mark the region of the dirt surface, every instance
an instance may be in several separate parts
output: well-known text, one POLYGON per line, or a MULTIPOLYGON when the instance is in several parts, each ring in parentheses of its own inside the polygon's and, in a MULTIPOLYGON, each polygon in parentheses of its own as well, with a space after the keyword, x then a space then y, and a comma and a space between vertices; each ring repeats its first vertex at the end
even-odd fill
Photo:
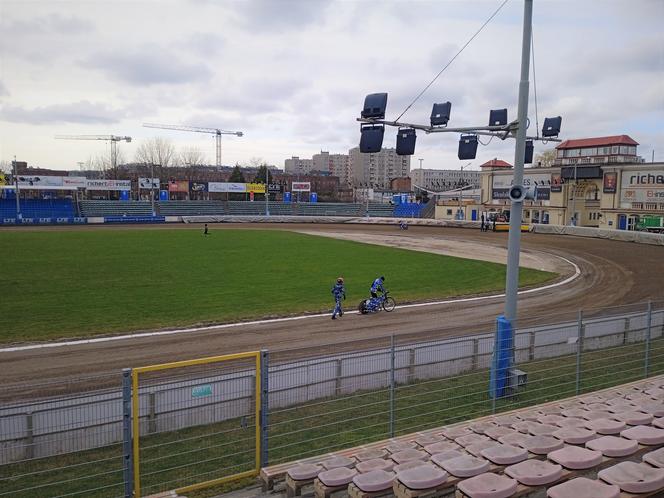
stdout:
MULTIPOLYGON (((84 376, 111 376, 114 385, 118 385, 120 369, 151 364, 267 348, 275 361, 289 357, 353 349, 383 344, 388 336, 395 333, 398 341, 458 336, 492 330, 495 319, 503 310, 503 298, 495 298, 482 301, 397 309, 393 312, 362 316, 349 314, 334 322, 327 316, 280 323, 247 325, 172 335, 14 352, 0 352, 3 375, 1 391, 25 383, 49 383, 53 392, 74 390, 71 381, 84 376)), ((519 300, 519 322, 521 326, 574 319, 577 310, 630 304, 649 300, 664 301, 664 267, 661 263, 664 250, 660 247, 595 239, 527 233, 522 235, 522 249, 536 260, 552 262, 545 254, 559 255, 575 262, 582 271, 581 276, 567 285, 525 295, 519 300)), ((391 240, 396 234, 401 241, 398 246, 421 249, 459 246, 467 253, 472 247, 482 247, 482 251, 503 254, 507 245, 507 233, 482 233, 476 230, 411 226, 408 231, 398 232, 396 227, 363 225, 317 225, 315 231, 329 235, 340 233, 345 237, 391 240)), ((311 231, 313 226, 307 225, 214 225, 213 230, 233 228, 311 231)), ((198 226, 179 225, 178 228, 200 230, 198 226)), ((395 298, 399 301, 398 289, 391 289, 395 298)), ((347 303, 347 307, 355 307, 357 303, 347 303)), ((570 272, 559 265, 559 271, 570 272)))

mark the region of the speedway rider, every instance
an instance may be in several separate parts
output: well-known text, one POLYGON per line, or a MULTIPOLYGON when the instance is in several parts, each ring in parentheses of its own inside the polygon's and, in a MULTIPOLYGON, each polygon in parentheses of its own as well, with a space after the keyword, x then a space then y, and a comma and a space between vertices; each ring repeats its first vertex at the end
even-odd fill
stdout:
POLYGON ((374 280, 371 286, 370 292, 372 297, 371 302, 372 305, 376 304, 378 300, 378 292, 385 293, 383 284, 385 280, 385 276, 381 276, 374 280))
POLYGON ((336 282, 331 291, 334 296, 335 302, 335 307, 331 318, 335 320, 338 313, 339 317, 343 316, 343 311, 341 301, 346 299, 344 281, 343 277, 339 277, 336 282))

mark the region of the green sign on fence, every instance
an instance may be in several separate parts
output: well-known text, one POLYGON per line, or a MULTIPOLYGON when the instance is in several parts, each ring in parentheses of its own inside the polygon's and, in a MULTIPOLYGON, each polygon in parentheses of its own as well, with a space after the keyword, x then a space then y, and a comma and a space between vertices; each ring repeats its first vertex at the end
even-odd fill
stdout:
POLYGON ((200 398, 210 396, 213 394, 212 386, 208 384, 204 385, 198 386, 192 388, 192 398, 200 398))

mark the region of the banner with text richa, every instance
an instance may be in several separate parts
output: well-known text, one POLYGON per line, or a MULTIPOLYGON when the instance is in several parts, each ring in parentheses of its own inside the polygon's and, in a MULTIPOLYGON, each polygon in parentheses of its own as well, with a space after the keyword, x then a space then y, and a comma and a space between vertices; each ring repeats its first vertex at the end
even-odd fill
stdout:
POLYGON ((246 183, 220 182, 208 182, 208 191, 212 193, 246 193, 246 183))
POLYGON ((86 190, 105 191, 118 191, 131 190, 131 180, 95 180, 88 179, 86 182, 86 190))
POLYGON ((639 170, 633 171, 623 170, 621 180, 621 207, 625 208, 629 208, 633 202, 648 203, 664 203, 664 169, 662 170, 639 170))
POLYGON ((311 190, 311 186, 310 182, 292 182, 292 186, 291 191, 296 192, 310 192, 311 190))

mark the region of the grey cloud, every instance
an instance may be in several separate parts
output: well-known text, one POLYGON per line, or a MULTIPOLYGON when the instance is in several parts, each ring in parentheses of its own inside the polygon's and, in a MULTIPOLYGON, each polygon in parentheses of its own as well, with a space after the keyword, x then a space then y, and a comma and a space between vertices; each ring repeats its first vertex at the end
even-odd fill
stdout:
POLYGON ((37 125, 59 123, 104 124, 118 123, 125 115, 124 111, 110 108, 103 104, 81 101, 76 103, 64 104, 57 104, 29 109, 19 106, 5 105, 0 108, 0 119, 9 122, 33 124, 37 125))
POLYGON ((0 97, 9 96, 10 94, 10 93, 5 84, 1 81, 0 82, 0 97))
POLYGON ((253 112, 260 114, 275 112, 287 109, 289 100, 293 98, 309 86, 309 83, 295 79, 276 79, 272 76, 259 80, 253 80, 242 85, 240 89, 236 88, 230 91, 220 88, 218 92, 212 93, 200 99, 198 106, 205 108, 215 108, 232 111, 253 112))
POLYGON ((74 16, 63 16, 59 14, 49 14, 51 15, 37 17, 29 20, 16 20, 7 24, 3 29, 5 35, 24 37, 25 35, 40 34, 55 34, 75 35, 87 33, 94 31, 94 24, 81 18, 74 16))
POLYGON ((164 84, 177 84, 204 81, 210 78, 212 72, 205 64, 185 62, 174 54, 156 46, 146 46, 142 50, 129 53, 111 52, 101 52, 93 55, 83 61, 81 65, 99 69, 112 78, 136 85, 164 84))
POLYGON ((295 0, 251 0, 234 4, 246 25, 260 31, 266 31, 299 30, 323 18, 327 7, 331 4, 331 0, 311 0, 307 1, 295 0))
POLYGON ((220 54, 226 43, 225 39, 221 36, 215 33, 196 32, 190 35, 182 42, 183 47, 188 49, 197 54, 208 56, 220 54))

